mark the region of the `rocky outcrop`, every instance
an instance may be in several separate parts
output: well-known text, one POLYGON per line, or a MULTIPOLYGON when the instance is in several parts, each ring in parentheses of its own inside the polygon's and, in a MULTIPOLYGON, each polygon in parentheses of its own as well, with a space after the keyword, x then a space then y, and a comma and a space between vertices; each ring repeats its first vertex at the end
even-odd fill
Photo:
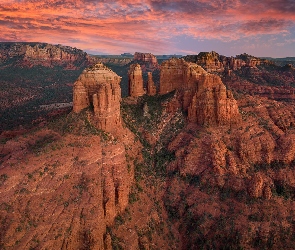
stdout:
POLYGON ((145 94, 145 91, 143 87, 143 82, 141 66, 138 64, 133 64, 129 66, 131 67, 130 68, 128 72, 129 82, 129 95, 133 97, 136 97, 141 96, 145 94))
POLYGON ((153 54, 149 53, 145 53, 135 52, 134 56, 134 60, 142 61, 146 62, 150 62, 150 63, 155 65, 158 64, 157 59, 153 54))
POLYGON ((222 82, 219 76, 211 74, 202 74, 198 83, 198 89, 193 97, 188 110, 188 120, 202 125, 221 125, 230 124, 236 122, 240 120, 240 116, 237 103, 232 94, 231 91, 227 90, 225 86, 222 82))
POLYGON ((156 95, 157 89, 156 91, 156 87, 153 80, 152 72, 148 72, 148 76, 147 89, 147 94, 151 96, 152 96, 156 95))
POLYGON ((0 43, 0 63, 10 63, 10 61, 16 66, 27 67, 31 67, 39 65, 47 67, 61 66, 67 69, 74 69, 86 67, 91 65, 95 63, 97 59, 88 55, 80 49, 74 48, 69 46, 55 45, 43 43, 0 43))
POLYGON ((144 71, 147 70, 154 70, 160 67, 159 66, 157 59, 153 54, 149 53, 145 53, 135 52, 134 57, 134 61, 140 63, 144 71))
POLYGON ((121 90, 120 85, 121 77, 105 66, 100 63, 94 66, 84 70, 74 85, 73 102, 73 112, 79 113, 83 109, 93 105, 94 113, 96 120, 96 124, 97 128, 104 130, 108 132, 115 132, 121 125, 120 107, 121 95, 121 90))
MULTIPOLYGON (((116 142, 110 139, 106 140, 96 135, 89 135, 85 136, 69 134, 61 136, 55 131, 43 129, 33 133, 25 138, 20 136, 18 141, 9 140, 0 150, 1 156, 8 155, 0 160, 3 166, 12 164, 16 166, 26 161, 22 171, 5 167, 0 169, 0 190, 2 195, 0 212, 1 224, 0 229, 1 241, 1 249, 7 248, 16 249, 106 249, 110 242, 107 236, 107 226, 113 226, 115 216, 123 212, 128 204, 129 193, 133 180, 133 162, 127 162, 126 155, 136 157, 138 144, 133 151, 134 138, 130 131, 122 130, 124 142, 118 138, 116 142), (46 148, 39 142, 47 139, 51 138, 52 143, 46 148), (52 150, 50 145, 62 145, 52 150), (8 206, 11 210, 3 210, 4 206, 8 206), (35 148, 39 153, 38 155, 32 152, 35 148), (42 165, 34 164, 42 160, 42 165)), ((73 121, 72 125, 84 130, 85 126, 79 127, 80 122, 87 117, 81 117, 73 121)))
POLYGON ((239 69, 243 67, 255 67, 259 65, 262 65, 271 64, 271 62, 267 60, 254 57, 245 53, 240 55, 238 55, 235 57, 228 57, 221 55, 220 55, 214 51, 210 52, 201 52, 197 55, 190 55, 183 57, 186 61, 192 62, 202 66, 207 72, 230 73, 231 70, 235 70, 239 69))
POLYGON ((176 89, 181 97, 183 110, 188 110, 188 118, 189 122, 193 122, 202 125, 221 125, 230 124, 240 119, 240 117, 237 104, 231 92, 226 89, 219 76, 207 73, 202 67, 196 64, 187 62, 182 59, 176 59, 174 58, 165 62, 161 65, 160 84, 160 94, 165 94, 176 89))
POLYGON ((203 73, 207 72, 199 66, 193 63, 186 62, 184 59, 179 59, 173 58, 166 61, 161 64, 160 81, 160 90, 159 94, 165 94, 177 89, 191 89, 189 88, 195 89, 197 85, 198 77, 203 73))

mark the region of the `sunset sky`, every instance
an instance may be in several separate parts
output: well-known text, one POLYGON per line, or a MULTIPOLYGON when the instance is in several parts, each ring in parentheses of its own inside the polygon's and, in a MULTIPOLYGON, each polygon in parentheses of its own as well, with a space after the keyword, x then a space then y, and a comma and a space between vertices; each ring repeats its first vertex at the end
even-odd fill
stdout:
POLYGON ((232 56, 246 52, 255 56, 265 56, 278 57, 295 56, 295 0, 188 0, 184 1, 178 0, 52 0, 41 1, 37 0, 0 0, 0 41, 19 41, 42 42, 67 45, 79 48, 93 54, 118 54, 126 52, 150 52, 156 54, 195 54, 201 51, 215 51, 223 55, 232 56))

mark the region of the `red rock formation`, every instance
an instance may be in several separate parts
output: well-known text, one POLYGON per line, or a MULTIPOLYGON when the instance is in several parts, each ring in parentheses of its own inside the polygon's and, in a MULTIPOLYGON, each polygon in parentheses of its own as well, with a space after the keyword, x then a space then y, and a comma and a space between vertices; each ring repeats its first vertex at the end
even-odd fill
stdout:
POLYGON ((153 54, 149 53, 145 53, 135 52, 134 57, 134 61, 136 61, 141 64, 142 64, 143 70, 150 69, 148 70, 153 70, 159 68, 158 62, 156 57, 153 54))
POLYGON ((67 69, 75 69, 88 66, 94 64, 98 59, 91 57, 81 50, 68 46, 45 44, 47 43, 2 43, 0 46, 0 63, 5 61, 10 58, 17 58, 16 65, 24 67, 30 67, 38 65, 41 65, 46 67, 61 66, 67 69))
POLYGON ((196 89, 196 83, 200 74, 207 72, 196 64, 187 62, 182 59, 173 58, 162 63, 161 67, 160 78, 160 94, 165 94, 177 89, 196 89))
POLYGON ((182 95, 182 106, 184 110, 188 110, 188 120, 191 122, 195 122, 201 125, 219 125, 230 124, 237 121, 240 117, 237 104, 231 92, 227 91, 219 76, 206 73, 206 71, 196 64, 187 62, 182 59, 175 59, 175 58, 165 62, 161 65, 160 84, 160 94, 164 94, 172 91, 173 90, 178 90, 180 95, 182 95))
POLYGON ((92 104, 94 109, 94 113, 96 118, 96 124, 98 128, 104 130, 108 132, 113 132, 118 129, 121 125, 120 106, 121 96, 121 92, 120 83, 121 79, 118 75, 102 64, 96 64, 96 65, 83 71, 83 72, 75 83, 74 85, 73 102, 73 112, 79 113, 82 109, 86 108, 92 104))
POLYGON ((236 122, 240 120, 240 116, 237 103, 232 94, 228 89, 227 91, 219 76, 210 74, 203 74, 200 76, 200 80, 198 84, 198 89, 195 94, 192 100, 188 109, 188 120, 191 122, 195 122, 201 125, 221 125, 230 124, 236 122))
POLYGON ((153 54, 149 53, 145 53, 135 52, 134 56, 134 60, 142 61, 146 62, 150 62, 150 63, 155 65, 158 64, 157 59, 153 54))
MULTIPOLYGON (((127 166, 126 155, 135 156, 137 149, 131 150, 135 142, 132 134, 125 130, 121 131, 124 136, 124 143, 119 137, 115 144, 112 140, 104 141, 97 135, 78 136, 71 134, 67 134, 62 137, 56 132, 42 129, 25 138, 20 136, 18 141, 9 140, 0 150, 1 156, 5 153, 6 158, 1 160, 4 166, 14 164, 16 168, 0 168, 0 174, 1 208, 0 212, 1 222, 1 248, 24 249, 34 248, 45 249, 105 249, 104 245, 109 245, 109 239, 105 239, 106 227, 113 224, 115 216, 123 212, 127 205, 130 190, 133 179, 133 163, 129 161, 127 166), (31 151, 35 144, 47 138, 52 138, 54 145, 63 145, 53 151, 50 146, 46 149, 38 147, 40 154, 37 155, 31 151), (4 204, 11 207, 11 211, 2 209, 4 204), (25 162, 22 172, 18 169, 23 162, 25 162), (7 180, 3 183, 2 176, 7 176, 7 180), (41 165, 35 163, 42 161, 41 165)), ((79 118, 71 125, 80 127, 79 118)))
POLYGON ((193 55, 185 56, 184 59, 202 66, 207 72, 214 72, 223 73, 223 72, 227 73, 231 70, 235 70, 239 69, 243 67, 255 67, 262 64, 270 64, 270 62, 264 59, 257 58, 244 53, 245 54, 238 55, 235 57, 228 57, 220 55, 213 51, 211 52, 201 52, 197 55, 193 55))
POLYGON ((147 94, 151 96, 156 95, 156 87, 153 80, 152 72, 148 72, 148 76, 147 89, 147 94))
POLYGON ((144 95, 145 93, 143 86, 143 82, 141 66, 138 64, 134 64, 130 65, 130 68, 128 72, 129 82, 129 95, 133 97, 136 97, 144 95))

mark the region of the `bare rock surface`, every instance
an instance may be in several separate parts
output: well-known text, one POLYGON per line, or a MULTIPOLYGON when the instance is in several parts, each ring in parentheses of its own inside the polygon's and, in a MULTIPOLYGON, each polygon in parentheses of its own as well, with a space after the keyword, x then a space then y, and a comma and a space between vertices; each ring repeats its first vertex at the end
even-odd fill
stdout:
POLYGON ((120 83, 121 77, 105 66, 100 63, 94 66, 83 71, 83 72, 75 83, 74 85, 73 102, 73 111, 77 113, 91 105, 93 106, 95 118, 95 121, 97 128, 104 130, 108 132, 113 132, 117 130, 122 126, 121 121, 120 110, 121 92, 120 83))

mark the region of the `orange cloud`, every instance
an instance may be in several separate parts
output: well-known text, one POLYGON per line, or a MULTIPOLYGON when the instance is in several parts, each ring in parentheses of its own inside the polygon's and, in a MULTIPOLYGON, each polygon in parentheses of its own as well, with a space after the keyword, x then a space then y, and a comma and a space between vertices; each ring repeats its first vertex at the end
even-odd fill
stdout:
POLYGON ((268 34, 278 35, 291 33, 291 29, 295 27, 295 4, 293 0, 264 0, 258 1, 250 0, 246 1, 242 0, 202 0, 194 1, 187 0, 183 1, 179 0, 135 0, 131 1, 115 0, 108 1, 104 0, 47 0, 43 1, 31 0, 0 0, 0 24, 1 32, 0 41, 36 41, 52 43, 60 43, 78 47, 87 50, 97 51, 103 53, 120 53, 124 51, 150 51, 154 53, 173 51, 175 45, 172 41, 174 36, 184 35, 199 39, 217 39, 225 41, 234 40, 246 37, 268 34))

